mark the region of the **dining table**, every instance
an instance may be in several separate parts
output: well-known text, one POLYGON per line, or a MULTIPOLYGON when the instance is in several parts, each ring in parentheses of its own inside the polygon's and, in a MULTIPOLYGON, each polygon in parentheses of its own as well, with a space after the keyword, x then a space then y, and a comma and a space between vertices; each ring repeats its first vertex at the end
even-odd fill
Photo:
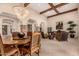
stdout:
POLYGON ((6 37, 2 39, 3 43, 3 44, 7 44, 14 45, 12 44, 17 45, 19 45, 26 44, 31 41, 30 40, 29 38, 18 38, 14 39, 11 37, 6 37))
MULTIPOLYGON (((29 43, 30 41, 30 39, 28 38, 18 38, 14 39, 11 37, 4 37, 2 40, 4 45, 13 45, 17 46, 17 49, 19 45, 24 45, 29 43)), ((20 51, 19 50, 19 55, 21 55, 20 51)))

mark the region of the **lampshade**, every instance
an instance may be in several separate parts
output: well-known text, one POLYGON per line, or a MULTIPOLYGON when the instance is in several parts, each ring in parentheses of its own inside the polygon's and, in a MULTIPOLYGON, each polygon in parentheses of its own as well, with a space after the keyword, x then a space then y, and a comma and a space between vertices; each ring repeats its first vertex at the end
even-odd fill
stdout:
POLYGON ((18 6, 14 7, 13 8, 15 13, 18 19, 19 18, 21 20, 27 18, 29 14, 29 12, 26 8, 18 6))

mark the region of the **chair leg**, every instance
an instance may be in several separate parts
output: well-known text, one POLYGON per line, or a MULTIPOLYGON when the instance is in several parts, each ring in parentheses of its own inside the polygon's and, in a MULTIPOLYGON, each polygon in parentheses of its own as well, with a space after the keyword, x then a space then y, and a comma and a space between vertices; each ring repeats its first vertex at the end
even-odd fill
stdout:
POLYGON ((29 55, 32 56, 32 53, 30 51, 29 55))
POLYGON ((31 52, 30 55, 31 56, 32 56, 31 52))
POLYGON ((17 48, 18 52, 18 56, 20 56, 20 54, 21 56, 20 51, 17 45, 14 46, 17 48))
POLYGON ((40 52, 38 49, 38 55, 39 57, 39 52, 40 52))

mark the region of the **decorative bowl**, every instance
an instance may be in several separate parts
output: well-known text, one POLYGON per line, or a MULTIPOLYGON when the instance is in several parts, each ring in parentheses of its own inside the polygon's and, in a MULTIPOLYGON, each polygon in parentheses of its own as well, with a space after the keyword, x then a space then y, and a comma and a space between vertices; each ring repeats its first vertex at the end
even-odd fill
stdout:
POLYGON ((18 37, 21 38, 22 38, 26 35, 23 33, 18 33, 18 37))

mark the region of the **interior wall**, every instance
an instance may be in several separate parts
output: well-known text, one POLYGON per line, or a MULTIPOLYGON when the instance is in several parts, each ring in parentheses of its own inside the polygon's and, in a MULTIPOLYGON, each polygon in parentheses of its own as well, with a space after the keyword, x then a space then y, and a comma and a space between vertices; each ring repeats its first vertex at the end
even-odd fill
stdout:
MULTIPOLYGON (((34 10, 30 8, 27 8, 25 9, 29 11, 28 17, 27 17, 21 21, 22 23, 20 24, 27 25, 28 24, 28 20, 30 20, 30 19, 36 22, 37 26, 40 26, 41 23, 44 23, 43 32, 46 33, 47 33, 47 18, 46 17, 41 15, 34 10)), ((34 26, 33 29, 34 31, 34 26)))
MULTIPOLYGON (((13 8, 12 10, 12 5, 8 3, 0 3, 0 14, 3 12, 9 13, 14 15, 13 8)), ((3 20, 4 19, 9 19, 14 20, 14 19, 3 16, 0 16, 0 34, 2 34, 2 26, 3 22, 2 24, 3 20)), ((14 24, 13 27, 14 25, 16 26, 16 28, 19 28, 17 26, 18 24, 15 25, 16 24, 14 24)), ((18 29, 16 29, 14 29, 16 30, 18 29)), ((18 30, 18 31, 19 31, 20 30, 18 30)))
POLYGON ((0 17, 0 33, 2 36, 2 19, 0 17))
MULTIPOLYGON (((78 18, 79 20, 79 3, 78 5, 78 18)), ((79 32, 79 25, 77 31, 78 29, 78 34, 79 32)), ((79 34, 78 35, 79 37, 79 34)), ((79 22, 79 21, 78 21, 78 22, 79 22)))
POLYGON ((42 15, 41 15, 32 9, 30 8, 28 9, 30 12, 29 19, 27 20, 31 19, 35 21, 36 21, 36 22, 39 27, 42 22, 44 24, 42 30, 43 28, 43 32, 46 33, 47 33, 47 18, 42 15))
MULTIPOLYGON (((62 21, 63 23, 63 30, 66 31, 68 30, 66 29, 70 26, 66 23, 69 21, 75 21, 73 22, 77 24, 78 25, 79 25, 79 24, 78 11, 73 11, 75 12, 66 13, 68 14, 63 14, 58 16, 52 17, 47 20, 49 20, 48 23, 48 27, 52 27, 52 31, 56 31, 56 22, 62 21)), ((79 32, 78 27, 79 29, 79 26, 77 26, 75 29, 76 33, 76 37, 78 37, 79 32)))
MULTIPOLYGON (((43 30, 46 34, 47 30, 47 18, 41 15, 32 9, 30 8, 25 9, 28 10, 29 10, 29 16, 24 19, 20 19, 22 20, 21 23, 17 22, 16 21, 13 25, 13 31, 20 31, 20 25, 23 25, 21 24, 25 25, 29 24, 26 22, 30 19, 35 20, 37 23, 39 27, 42 22, 44 23, 44 27, 43 30)), ((5 12, 15 15, 16 15, 13 9, 13 4, 9 4, 5 3, 4 4, 0 4, 0 13, 5 12)), ((0 16, 1 17, 0 20, 0 33, 2 33, 2 19, 5 18, 0 16)), ((15 3, 15 5, 16 5, 16 4, 15 3)))

